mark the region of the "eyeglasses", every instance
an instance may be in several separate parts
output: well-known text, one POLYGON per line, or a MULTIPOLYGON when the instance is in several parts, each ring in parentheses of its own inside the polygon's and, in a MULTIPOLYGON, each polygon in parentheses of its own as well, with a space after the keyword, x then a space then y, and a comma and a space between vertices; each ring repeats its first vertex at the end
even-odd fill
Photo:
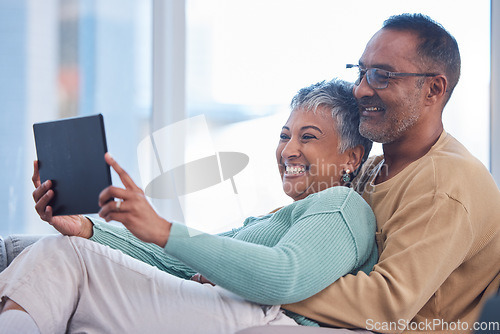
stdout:
POLYGON ((433 73, 411 73, 391 72, 384 70, 375 68, 365 69, 361 69, 360 65, 354 64, 347 64, 346 68, 359 68, 359 75, 356 81, 355 80, 355 85, 359 85, 366 73, 367 82, 370 87, 374 89, 383 89, 387 88, 390 79, 394 77, 432 77, 438 75, 433 73))

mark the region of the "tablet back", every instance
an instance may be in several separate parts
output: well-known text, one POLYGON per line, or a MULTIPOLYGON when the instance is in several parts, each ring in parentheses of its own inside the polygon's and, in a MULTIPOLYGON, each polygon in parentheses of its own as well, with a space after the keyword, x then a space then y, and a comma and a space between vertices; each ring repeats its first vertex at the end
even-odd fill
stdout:
POLYGON ((41 183, 49 179, 52 180, 55 195, 50 204, 53 208, 53 215, 91 214, 99 212, 98 199, 99 193, 105 188, 111 184, 111 178, 110 169, 103 158, 107 148, 104 127, 103 116, 101 114, 92 116, 78 117, 42 123, 37 123, 33 125, 41 183))

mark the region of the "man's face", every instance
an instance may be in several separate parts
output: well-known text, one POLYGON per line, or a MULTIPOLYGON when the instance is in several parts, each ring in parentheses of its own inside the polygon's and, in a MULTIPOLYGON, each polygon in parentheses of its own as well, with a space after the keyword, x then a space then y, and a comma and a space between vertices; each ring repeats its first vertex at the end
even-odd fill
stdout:
MULTIPOLYGON (((390 77, 388 86, 384 89, 374 89, 369 86, 365 75, 359 85, 354 87, 354 94, 360 106, 361 119, 359 128, 362 135, 376 142, 387 144, 404 139, 418 122, 422 112, 424 99, 422 85, 422 78, 410 77, 390 77)), ((422 73, 421 69, 416 66, 416 54, 417 36, 411 33, 386 29, 382 29, 374 35, 368 43, 364 52, 360 59, 359 64, 362 69, 377 68, 393 72, 422 73)))

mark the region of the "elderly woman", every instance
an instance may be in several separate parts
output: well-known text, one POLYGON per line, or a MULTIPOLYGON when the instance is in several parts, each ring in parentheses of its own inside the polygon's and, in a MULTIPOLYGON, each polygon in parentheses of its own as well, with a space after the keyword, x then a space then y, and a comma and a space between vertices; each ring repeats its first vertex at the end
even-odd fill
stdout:
POLYGON ((33 180, 37 188, 34 193, 38 214, 64 235, 44 238, 27 249, 0 275, 0 294, 3 298, 0 332, 23 328, 22 332, 61 333, 67 332, 112 333, 164 332, 181 333, 232 333, 242 328, 267 324, 295 324, 318 326, 310 319, 281 309, 280 304, 297 302, 316 294, 343 275, 354 274, 360 270, 369 272, 376 261, 377 252, 374 240, 375 218, 370 208, 358 194, 347 187, 354 172, 358 170, 371 148, 371 143, 358 133, 359 117, 351 85, 339 80, 315 84, 299 91, 292 101, 290 117, 282 129, 276 155, 285 193, 293 199, 293 203, 265 216, 247 218, 240 228, 218 235, 191 232, 185 225, 171 222, 157 215, 135 183, 109 154, 104 157, 121 178, 126 189, 111 186, 102 192, 99 199, 101 206, 100 216, 107 221, 114 220, 122 222, 126 229, 80 216, 54 217, 48 204, 53 194, 50 181, 40 184, 36 163, 33 180))

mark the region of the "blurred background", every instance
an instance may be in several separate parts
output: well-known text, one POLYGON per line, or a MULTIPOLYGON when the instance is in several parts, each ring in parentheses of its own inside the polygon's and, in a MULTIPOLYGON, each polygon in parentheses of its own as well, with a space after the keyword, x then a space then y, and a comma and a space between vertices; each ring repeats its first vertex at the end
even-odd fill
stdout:
MULTIPOLYGON (((147 171, 156 169, 155 156, 141 145, 159 131, 177 122, 192 118, 202 121, 200 127, 190 129, 185 136, 156 146, 167 158, 172 151, 183 152, 186 164, 195 158, 226 151, 243 153, 249 157, 248 165, 231 179, 192 194, 181 194, 175 199, 150 199, 154 206, 165 218, 179 221, 200 222, 196 227, 212 233, 239 225, 245 216, 262 214, 291 202, 282 192, 274 154, 282 126, 288 117, 290 100, 299 89, 316 82, 337 77, 352 80, 352 74, 345 69, 345 63, 357 63, 368 40, 389 16, 406 12, 421 12, 441 23, 458 40, 462 58, 462 77, 444 113, 445 129, 457 138, 492 171, 499 184, 500 172, 498 81, 500 52, 493 36, 500 40, 500 3, 495 0, 458 1, 454 0, 423 0, 410 2, 395 0, 359 0, 354 2, 323 0, 0 0, 0 235, 19 233, 53 233, 52 228, 39 220, 34 210, 31 179, 33 162, 36 158, 32 127, 32 123, 84 115, 103 113, 109 150, 140 186, 146 187, 151 178, 147 171)), ((380 147, 376 145, 371 154, 380 154, 380 147)), ((113 184, 121 184, 113 173, 113 184)))

